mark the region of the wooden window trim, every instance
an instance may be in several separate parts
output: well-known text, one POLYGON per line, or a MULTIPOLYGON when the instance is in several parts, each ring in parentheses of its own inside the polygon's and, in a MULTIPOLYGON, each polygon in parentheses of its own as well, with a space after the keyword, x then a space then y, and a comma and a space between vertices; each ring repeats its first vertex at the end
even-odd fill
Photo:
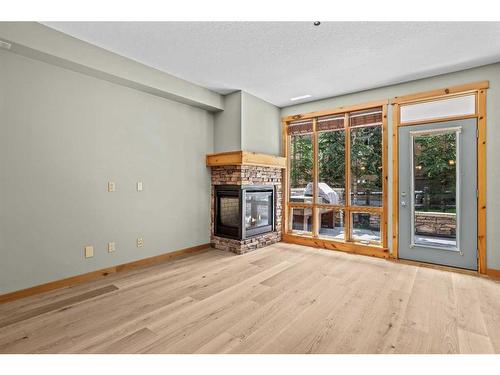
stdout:
POLYGON ((367 110, 372 108, 381 107, 389 103, 388 98, 383 100, 373 101, 354 105, 337 107, 337 108, 325 110, 293 115, 287 116, 282 118, 282 122, 289 123, 287 122, 293 121, 313 118, 318 117, 334 115, 343 114, 349 112, 354 112, 363 110, 367 110))
POLYGON ((282 226, 283 240, 286 242, 306 244, 327 249, 345 251, 388 258, 387 220, 388 214, 388 196, 387 192, 388 172, 388 140, 387 112, 389 100, 385 99, 351 106, 339 107, 334 109, 284 117, 282 119, 282 154, 286 159, 286 166, 283 177, 283 213, 282 226), (351 128, 372 127, 381 126, 382 130, 382 207, 358 206, 352 206, 347 201, 350 196, 350 168, 346 168, 350 165, 350 129, 349 113, 376 108, 382 108, 382 120, 381 125, 356 126, 351 128), (337 131, 344 130, 346 134, 345 140, 346 144, 345 151, 346 162, 345 185, 345 205, 316 204, 317 198, 318 166, 318 134, 324 131, 317 131, 317 117, 339 115, 344 115, 344 128, 328 131, 337 131), (313 119, 313 192, 312 203, 288 202, 290 162, 289 153, 289 139, 287 128, 289 122, 308 119, 313 119), (327 208, 344 211, 346 218, 353 212, 375 213, 380 215, 380 223, 381 239, 379 243, 366 244, 351 240, 350 216, 344 223, 345 240, 327 239, 319 234, 319 217, 317 213, 319 208, 327 208), (312 234, 289 231, 290 208, 312 208, 312 234))
POLYGON ((398 260, 399 204, 399 191, 398 131, 399 127, 462 119, 477 118, 478 137, 477 142, 477 182, 478 194, 477 219, 478 273, 487 274, 486 251, 486 95, 486 91, 489 87, 489 81, 481 81, 472 83, 402 96, 393 98, 390 102, 393 106, 393 114, 392 118, 393 124, 392 160, 393 176, 392 180, 393 202, 392 247, 391 257, 398 260), (412 104, 427 101, 433 101, 470 94, 476 94, 476 114, 472 115, 446 117, 400 124, 400 106, 407 104, 412 104))
POLYGON ((438 100, 445 97, 450 96, 457 96, 456 94, 464 95, 468 93, 477 92, 489 88, 489 81, 480 81, 476 82, 460 85, 429 91, 422 92, 396 97, 395 97, 389 102, 392 104, 404 104, 420 102, 425 101, 429 101, 438 100))
POLYGON ((350 205, 351 183, 350 185, 351 175, 351 151, 351 140, 349 127, 350 123, 349 112, 345 112, 344 117, 345 144, 345 185, 344 202, 344 206, 346 210, 344 214, 344 235, 346 243, 352 242, 351 233, 351 213, 348 208, 350 205))
POLYGON ((296 244, 330 250, 334 250, 371 256, 383 258, 390 258, 389 253, 387 248, 383 248, 382 246, 366 245, 356 242, 350 242, 329 240, 322 238, 313 238, 312 236, 284 233, 283 236, 283 241, 289 243, 296 244))

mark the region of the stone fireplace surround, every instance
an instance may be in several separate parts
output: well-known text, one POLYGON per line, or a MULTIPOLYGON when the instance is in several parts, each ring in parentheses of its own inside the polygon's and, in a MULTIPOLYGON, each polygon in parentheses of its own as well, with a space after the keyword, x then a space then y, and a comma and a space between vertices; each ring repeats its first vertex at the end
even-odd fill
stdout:
POLYGON ((241 254, 276 243, 281 241, 282 231, 282 173, 284 166, 284 158, 238 151, 243 156, 239 158, 227 157, 225 156, 235 153, 228 153, 212 155, 207 155, 207 165, 211 167, 211 244, 214 248, 241 254), (273 186, 275 189, 275 227, 274 231, 252 237, 242 240, 237 240, 215 236, 215 185, 246 185, 273 186), (252 159, 253 164, 248 164, 249 160, 245 161, 245 154, 251 154, 252 157, 261 156, 264 158, 252 159), (218 155, 224 155, 220 158, 217 158, 218 155), (224 165, 226 162, 232 165, 224 165))

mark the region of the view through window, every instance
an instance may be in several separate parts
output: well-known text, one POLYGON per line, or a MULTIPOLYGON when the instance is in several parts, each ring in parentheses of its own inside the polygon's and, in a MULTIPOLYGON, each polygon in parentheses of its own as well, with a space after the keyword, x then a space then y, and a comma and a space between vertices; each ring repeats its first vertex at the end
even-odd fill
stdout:
POLYGON ((457 172, 458 166, 456 153, 457 149, 458 132, 453 129, 440 132, 422 133, 415 134, 412 138, 413 142, 413 170, 412 193, 413 197, 412 238, 412 244, 444 248, 457 249, 457 243, 457 172))
POLYGON ((384 176, 383 151, 384 147, 383 128, 383 106, 360 111, 351 112, 287 122, 287 151, 289 165, 288 176, 288 195, 289 215, 287 231, 294 233, 334 240, 359 242, 365 244, 381 245, 382 240, 381 223, 384 206, 383 182, 384 176))

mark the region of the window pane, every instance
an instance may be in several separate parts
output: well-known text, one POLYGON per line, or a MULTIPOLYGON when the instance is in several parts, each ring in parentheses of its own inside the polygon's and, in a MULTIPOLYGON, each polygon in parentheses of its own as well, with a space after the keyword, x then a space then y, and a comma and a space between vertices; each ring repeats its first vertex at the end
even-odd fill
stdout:
POLYGON ((291 202, 310 203, 312 202, 312 181, 313 159, 312 134, 304 134, 302 135, 294 135, 290 137, 290 145, 289 149, 290 159, 290 188, 289 197, 291 202))
POLYGON ((298 233, 302 233, 311 234, 312 230, 312 208, 290 208, 289 213, 290 211, 290 227, 289 229, 293 232, 298 233))
POLYGON ((341 205, 345 205, 345 131, 341 130, 340 131, 320 132, 318 136, 318 202, 316 203, 341 205))
POLYGON ((350 127, 364 126, 375 125, 382 125, 382 110, 379 108, 374 108, 376 109, 365 110, 357 112, 353 112, 349 114, 350 127))
POLYGON ((319 217, 319 236, 331 239, 345 240, 344 225, 344 213, 342 210, 326 209, 321 208, 318 209, 319 217))
POLYGON ((414 179, 413 183, 414 205, 414 244, 419 245, 453 248, 457 248, 456 233, 457 226, 456 207, 456 193, 457 173, 456 156, 457 132, 453 130, 446 133, 434 134, 430 133, 413 136, 413 153, 414 179))
POLYGON ((352 215, 352 231, 351 238, 356 241, 364 242, 368 243, 373 242, 380 242, 381 237, 380 224, 380 214, 375 213, 355 212, 352 215))
POLYGON ((351 193, 351 205, 364 206, 382 206, 382 129, 380 125, 373 127, 364 127, 351 129, 351 179, 350 183, 351 193))
POLYGON ((317 131, 321 131, 330 130, 340 129, 344 128, 344 115, 340 115, 342 116, 331 116, 319 117, 317 120, 317 125, 316 127, 317 131))
POLYGON ((287 129, 288 135, 296 135, 303 134, 312 133, 313 129, 313 121, 311 120, 303 120, 301 121, 296 121, 289 123, 287 129))
POLYGON ((472 115, 476 113, 476 98, 474 94, 471 95, 455 97, 439 100, 407 105, 402 105, 400 111, 401 123, 411 122, 425 120, 455 116, 472 115))

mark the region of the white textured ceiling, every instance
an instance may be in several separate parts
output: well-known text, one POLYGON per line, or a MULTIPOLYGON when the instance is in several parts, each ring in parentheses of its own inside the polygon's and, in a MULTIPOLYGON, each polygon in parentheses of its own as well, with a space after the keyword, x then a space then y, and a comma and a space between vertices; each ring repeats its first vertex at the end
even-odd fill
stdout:
POLYGON ((453 23, 363 22, 323 22, 318 28, 311 22, 47 22, 43 24, 73 36, 223 94, 238 90, 243 90, 281 107, 289 105, 416 79, 500 61, 500 22, 482 23, 457 22, 453 23), (291 102, 290 98, 309 94, 313 96, 303 101, 291 102))

